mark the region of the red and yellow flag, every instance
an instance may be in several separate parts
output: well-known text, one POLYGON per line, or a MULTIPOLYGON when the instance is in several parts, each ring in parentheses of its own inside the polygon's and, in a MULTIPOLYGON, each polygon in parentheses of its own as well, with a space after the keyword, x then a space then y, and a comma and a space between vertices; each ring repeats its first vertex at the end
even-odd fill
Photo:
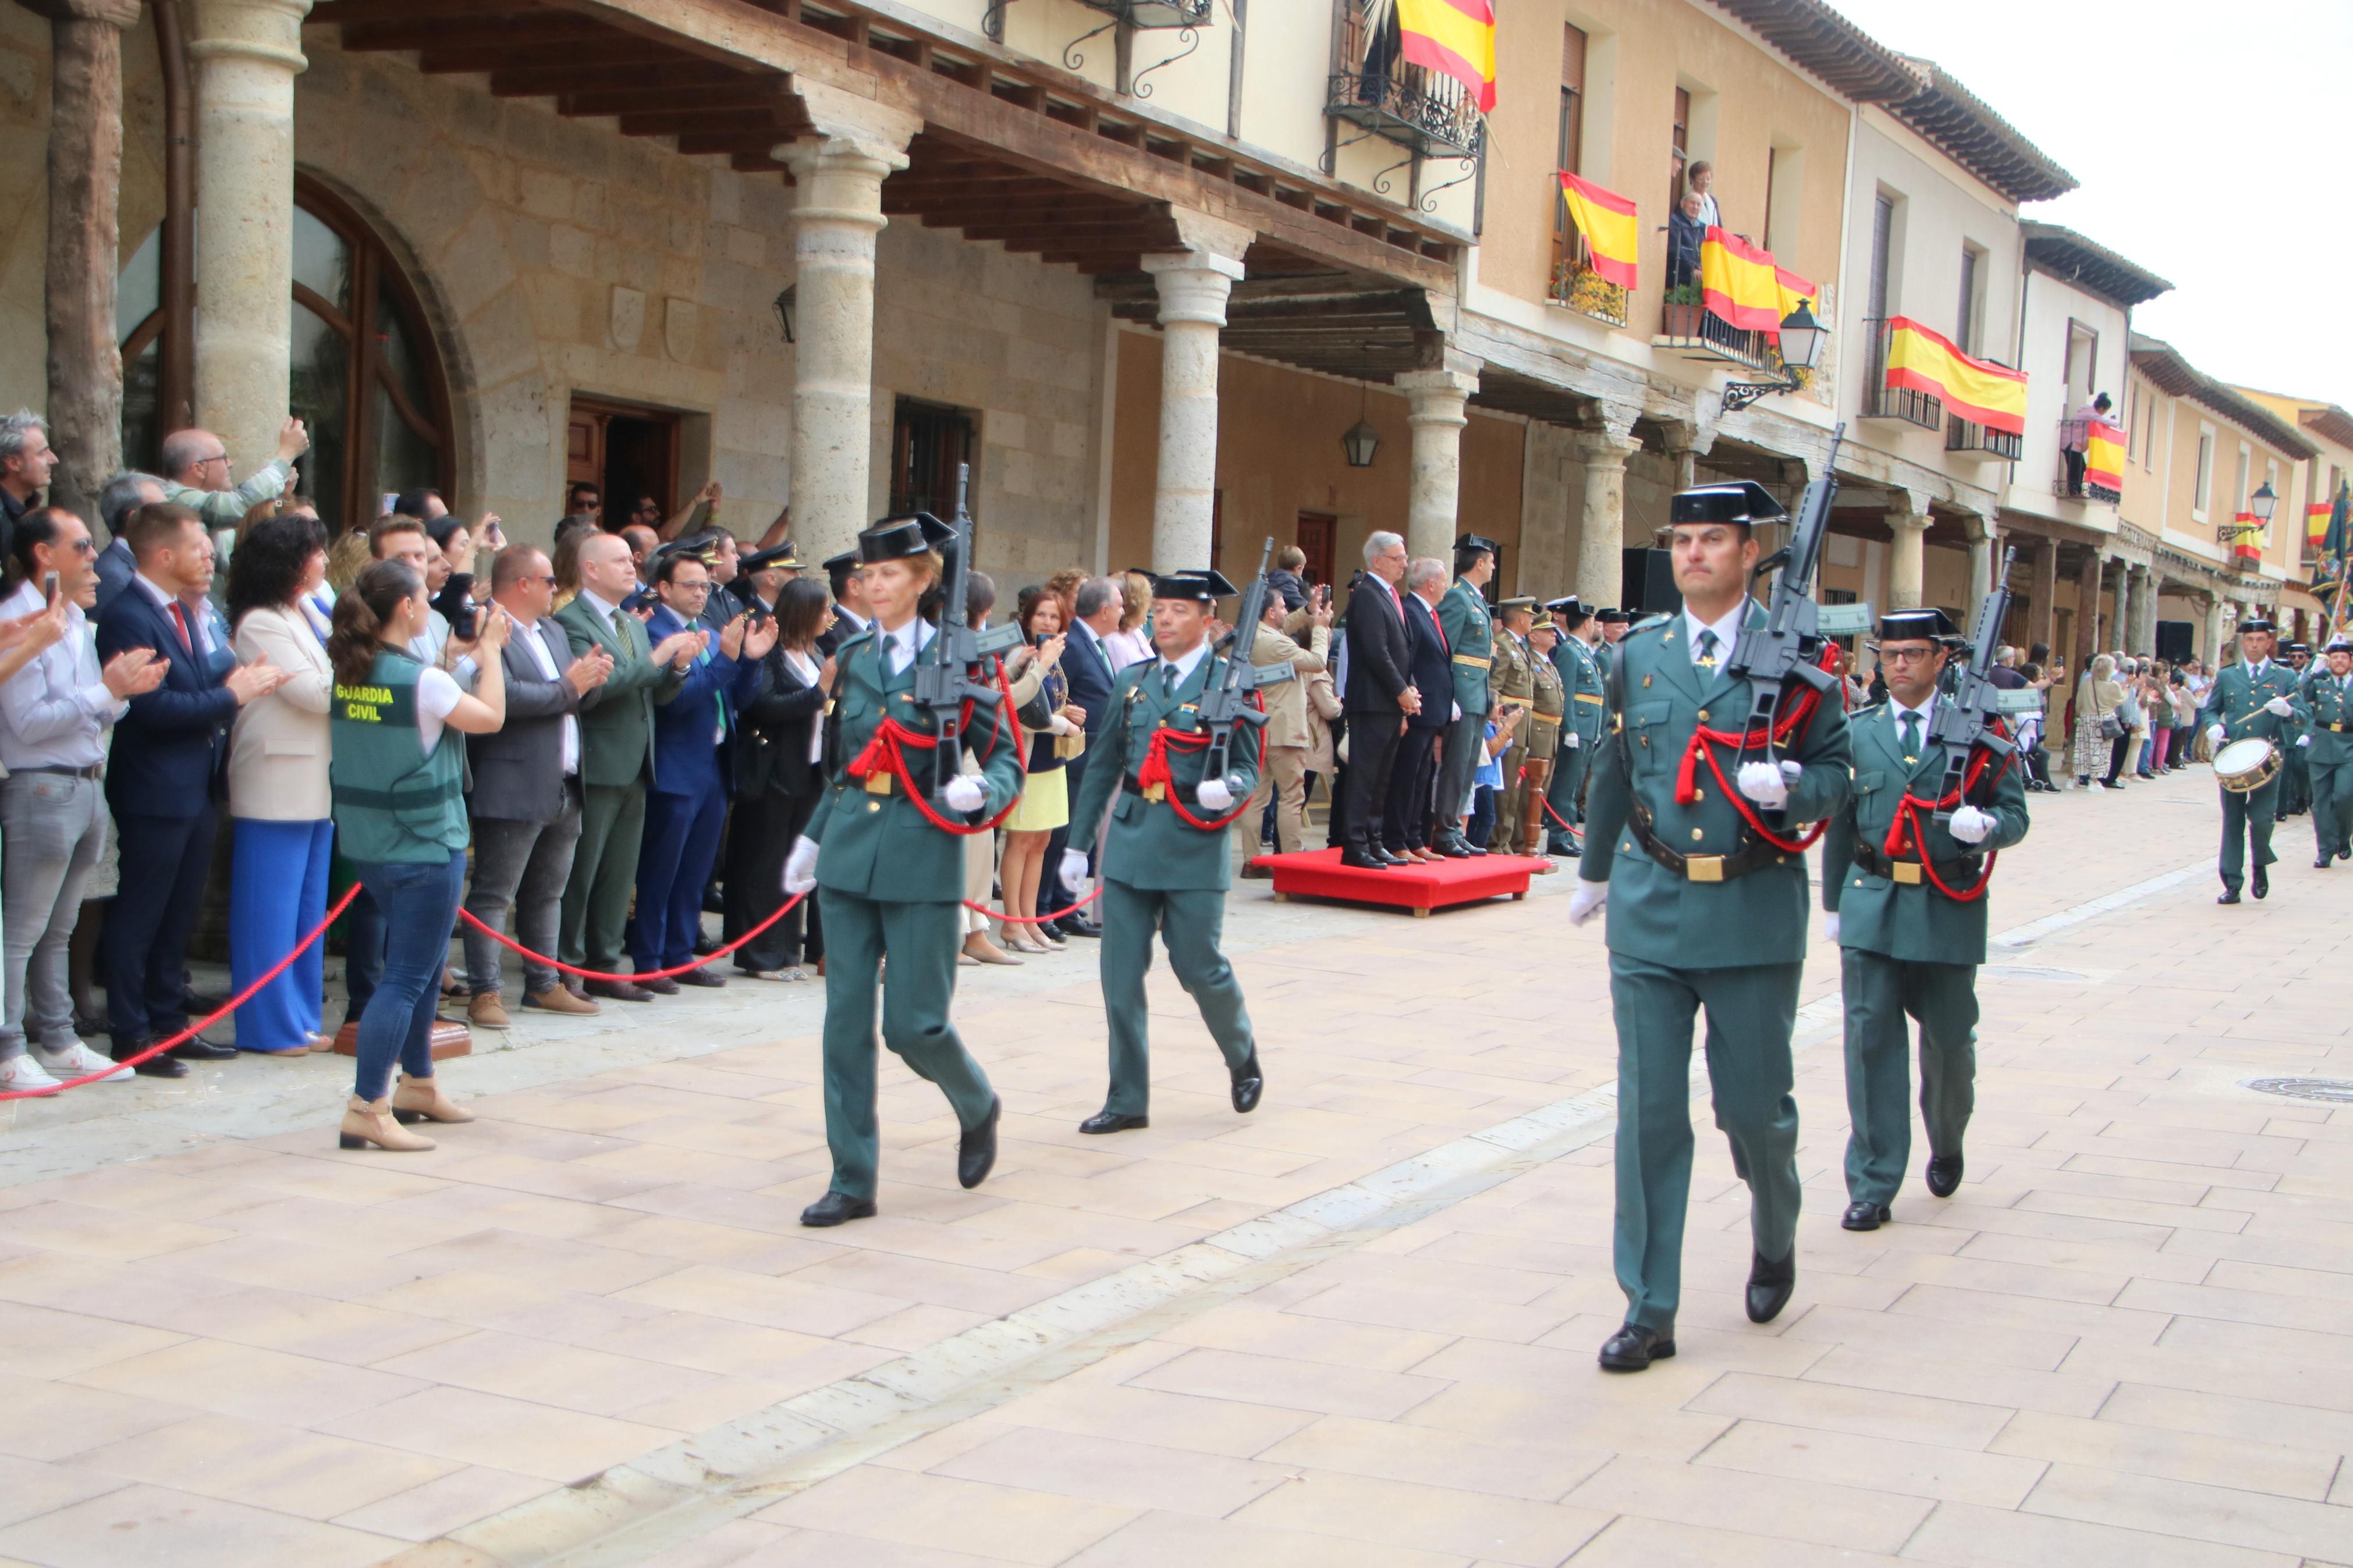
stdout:
POLYGON ((1771 254, 1721 228, 1713 226, 1706 230, 1701 251, 1701 280, 1704 301, 1710 311, 1735 328, 1777 332, 1783 315, 1778 273, 1771 254))
POLYGON ((1563 171, 1559 177, 1570 220, 1585 239, 1591 254, 1591 270, 1608 282, 1629 289, 1635 288, 1639 234, 1635 202, 1563 171))
MULTIPOLYGON (((1890 317, 1885 358, 1885 385, 1939 396, 1949 412, 1986 428, 2022 436, 2027 405, 2027 374, 1977 359, 1957 349, 1947 338, 1904 317, 1890 317)), ((2121 468, 2120 433, 2115 452, 2121 468)))
POLYGON ((2087 425, 2084 477, 2088 483, 2114 492, 2121 493, 2126 446, 2125 434, 2117 426, 2095 420, 2087 425))
POLYGON ((1457 79, 1472 94, 1481 111, 1492 111, 1495 101, 1494 19, 1491 0, 1396 0, 1403 58, 1457 79))
POLYGON ((1785 318, 1795 310, 1799 302, 1810 303, 1819 298, 1816 285, 1777 265, 1775 268, 1776 285, 1781 316, 1785 318))
POLYGON ((2327 532, 2333 511, 2333 503, 2327 501, 2308 503, 2306 525, 2307 543, 2316 548, 2322 544, 2327 532))

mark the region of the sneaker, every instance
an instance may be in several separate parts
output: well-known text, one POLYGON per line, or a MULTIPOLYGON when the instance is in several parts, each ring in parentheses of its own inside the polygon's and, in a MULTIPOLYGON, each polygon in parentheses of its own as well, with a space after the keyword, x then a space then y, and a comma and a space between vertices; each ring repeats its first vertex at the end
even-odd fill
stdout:
POLYGON ((502 1005, 501 997, 496 991, 474 994, 469 1001, 467 1011, 469 1023, 474 1026, 503 1029, 512 1027, 512 1020, 502 1005))
POLYGON ((59 1080, 49 1074, 28 1053, 0 1062, 0 1092, 55 1092, 59 1087, 59 1080))
POLYGON ((95 1073, 105 1074, 100 1081, 126 1081, 135 1077, 133 1069, 117 1064, 77 1041, 69 1047, 55 1051, 34 1047, 42 1067, 58 1079, 79 1078, 95 1073))

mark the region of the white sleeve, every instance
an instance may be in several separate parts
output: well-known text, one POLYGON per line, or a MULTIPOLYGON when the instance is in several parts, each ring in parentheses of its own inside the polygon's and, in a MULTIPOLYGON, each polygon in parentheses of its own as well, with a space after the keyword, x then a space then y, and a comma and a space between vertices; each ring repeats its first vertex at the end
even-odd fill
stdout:
POLYGON ((420 672, 416 697, 420 742, 427 752, 431 752, 439 743, 446 718, 465 694, 458 680, 447 671, 429 667, 420 672))

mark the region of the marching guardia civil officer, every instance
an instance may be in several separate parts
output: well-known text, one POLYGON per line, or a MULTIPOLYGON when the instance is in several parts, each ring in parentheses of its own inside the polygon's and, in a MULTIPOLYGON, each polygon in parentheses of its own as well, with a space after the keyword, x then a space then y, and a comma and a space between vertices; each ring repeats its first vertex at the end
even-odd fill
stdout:
MULTIPOLYGON (((1702 760, 1689 798, 1677 786, 1685 753, 1701 726, 1736 731, 1746 717, 1750 690, 1725 670, 1741 630, 1766 620, 1745 589, 1758 555, 1751 521, 1781 521, 1787 514, 1760 486, 1747 482, 1683 491, 1672 500, 1672 568, 1683 611, 1642 622, 1615 646, 1610 729, 1593 764, 1586 845, 1568 916, 1579 925, 1605 906, 1619 1062, 1614 1259, 1628 1316, 1599 1353, 1603 1368, 1634 1372, 1672 1354, 1693 1152, 1688 1074, 1694 1015, 1704 1006, 1715 1120, 1751 1192, 1753 1257, 1745 1305, 1752 1321, 1770 1321, 1790 1298, 1800 1196, 1790 1043, 1805 947, 1808 877, 1802 857, 1763 838, 1702 760)), ((1735 771, 1729 746, 1719 752, 1751 815, 1787 844, 1841 806, 1850 784, 1847 717, 1836 696, 1815 704, 1768 760, 1753 748, 1735 771)))
POLYGON ((1963 1138, 1974 1102, 1975 981, 1987 942, 1986 856, 2021 841, 2030 826, 2021 769, 1976 748, 1981 779, 1940 825, 1935 816, 1947 765, 1943 748, 1926 743, 1957 629, 1940 609, 1891 611, 1880 618, 1878 653, 1890 700, 1850 717, 1853 791, 1825 833, 1822 899, 1827 935, 1841 947, 1850 1136, 1845 1163, 1850 1204, 1841 1222, 1849 1230, 1872 1230, 1891 1218, 1890 1204, 1908 1166, 1912 1073, 1908 1020, 1919 1022, 1921 1101, 1930 1150, 1925 1181, 1935 1196, 1949 1197, 1963 1178, 1963 1138))
MULTIPOLYGON (((1231 864, 1223 816, 1255 788, 1259 763, 1256 738, 1238 724, 1223 776, 1206 778, 1208 733, 1199 718, 1201 704, 1221 678, 1226 659, 1208 651, 1208 634, 1217 601, 1237 592, 1217 571, 1205 570, 1155 576, 1153 615, 1157 658, 1136 661, 1120 672, 1071 817, 1071 844, 1093 844, 1108 808, 1111 819, 1103 851, 1100 975, 1109 1028, 1110 1088, 1103 1110, 1082 1122, 1080 1131, 1098 1135, 1149 1126, 1150 1074, 1145 981, 1155 931, 1160 934, 1176 978, 1194 1000, 1228 1067, 1234 1110, 1248 1113, 1261 1100, 1262 1077, 1242 993, 1219 945, 1231 864)), ((1086 852, 1073 847, 1063 853, 1062 878, 1075 887, 1086 877, 1086 852)))
POLYGON ((2297 742, 2306 760, 2312 792, 2312 810, 2316 845, 2316 868, 2327 868, 2334 858, 2353 858, 2353 638, 2339 634, 2326 645, 2323 661, 2306 677, 2302 697, 2311 719, 2309 730, 2297 742))
POLYGON ((1604 727, 1605 685, 1602 668, 1594 653, 1599 622, 1573 595, 1551 602, 1546 606, 1562 633, 1551 657, 1567 697, 1566 715, 1561 726, 1556 762, 1546 797, 1551 809, 1547 850, 1550 855, 1575 858, 1581 852, 1575 827, 1583 824, 1583 805, 1591 759, 1596 755, 1604 727))
POLYGON ((1498 546, 1490 539, 1468 532, 1457 539, 1454 553, 1456 579, 1438 603, 1435 613, 1451 652, 1454 704, 1460 711, 1444 734, 1435 803, 1438 830, 1431 847, 1440 855, 1456 858, 1479 857, 1486 853, 1470 844, 1463 831, 1463 805, 1471 793, 1473 776, 1483 752, 1485 721, 1493 703, 1488 679, 1493 653, 1493 629, 1483 591, 1493 572, 1498 546))
MULTIPOLYGON (((2295 672, 2274 658, 2275 625, 2267 618, 2253 616, 2238 624, 2240 660, 2221 668, 2200 712, 2214 752, 2241 740, 2263 739, 2281 748, 2291 743, 2296 727, 2306 717, 2295 672)), ((2249 844, 2253 845, 2252 892, 2260 900, 2269 893, 2267 867, 2276 859, 2271 842, 2281 784, 2277 773, 2254 791, 2221 790, 2223 825, 2219 872, 2225 889, 2216 901, 2227 905, 2239 903, 2249 844)))
POLYGON ((915 700, 917 658, 939 633, 918 605, 942 576, 941 545, 955 548, 955 531, 926 514, 884 519, 858 536, 862 584, 872 622, 839 647, 827 784, 807 827, 788 856, 784 886, 789 894, 817 887, 827 951, 823 1068, 827 1131, 834 1169, 828 1191, 800 1215, 806 1226, 828 1226, 874 1215, 878 1162, 876 992, 881 980, 882 1041, 920 1076, 941 1087, 961 1128, 955 1174, 967 1189, 985 1179, 995 1161, 999 1103, 984 1071, 967 1052, 948 1017, 962 931, 965 837, 931 819, 976 829, 1004 810, 1021 788, 1020 748, 1010 715, 976 709, 960 742, 981 763, 978 775, 958 775, 934 789, 934 758, 920 741, 937 732, 935 715, 915 700), (888 720, 914 737, 899 748, 906 773, 871 744, 888 720))

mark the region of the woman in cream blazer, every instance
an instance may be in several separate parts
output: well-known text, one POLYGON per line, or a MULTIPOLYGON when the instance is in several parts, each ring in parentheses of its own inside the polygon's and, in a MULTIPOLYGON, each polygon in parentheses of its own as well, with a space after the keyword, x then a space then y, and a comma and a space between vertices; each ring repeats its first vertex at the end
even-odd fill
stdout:
MULTIPOLYGON (((267 662, 294 676, 274 692, 243 705, 233 724, 228 762, 228 794, 234 833, 230 918, 232 984, 241 992, 298 942, 323 917, 332 841, 328 712, 333 676, 323 647, 326 626, 311 596, 323 581, 328 559, 323 529, 309 517, 285 516, 267 520, 245 533, 232 557, 227 595, 235 652, 240 663, 267 662)), ((237 1045, 247 1051, 288 1055, 327 1047, 322 1023, 324 943, 313 945, 243 1007, 237 1018, 237 1045)))

